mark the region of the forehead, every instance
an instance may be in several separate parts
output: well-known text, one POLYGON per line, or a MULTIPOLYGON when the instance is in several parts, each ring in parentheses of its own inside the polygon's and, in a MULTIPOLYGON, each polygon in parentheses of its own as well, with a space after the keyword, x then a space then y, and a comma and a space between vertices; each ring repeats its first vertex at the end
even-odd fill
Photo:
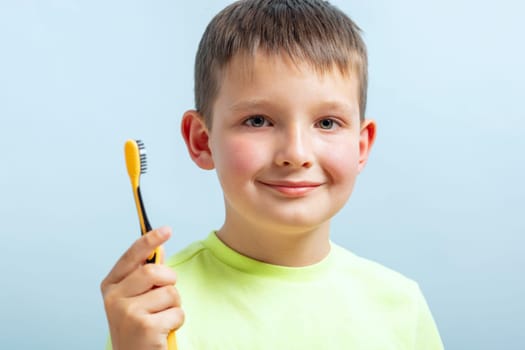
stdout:
POLYGON ((286 55, 269 55, 262 53, 256 53, 252 55, 236 55, 220 73, 218 84, 219 90, 213 105, 222 109, 234 106, 256 105, 258 101, 262 101, 266 104, 297 105, 344 105, 353 111, 359 111, 359 86, 357 75, 350 69, 346 72, 341 72, 335 65, 329 69, 322 70, 310 63, 294 59, 286 55))

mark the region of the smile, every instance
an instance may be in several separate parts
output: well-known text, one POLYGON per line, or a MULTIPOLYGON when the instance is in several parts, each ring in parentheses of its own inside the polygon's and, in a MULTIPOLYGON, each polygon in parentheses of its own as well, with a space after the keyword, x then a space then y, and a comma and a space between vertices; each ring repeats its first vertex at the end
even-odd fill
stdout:
POLYGON ((301 197, 306 195, 313 191, 322 185, 322 183, 318 182, 300 181, 296 182, 292 181, 259 181, 259 183, 263 185, 288 197, 301 197))

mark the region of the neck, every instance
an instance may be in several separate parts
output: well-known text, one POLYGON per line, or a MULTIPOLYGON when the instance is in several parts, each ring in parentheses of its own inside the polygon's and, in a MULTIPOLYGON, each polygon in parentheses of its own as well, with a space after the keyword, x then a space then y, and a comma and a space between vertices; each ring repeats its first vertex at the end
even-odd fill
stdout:
POLYGON ((266 226, 257 225, 230 219, 227 215, 224 225, 217 233, 218 238, 231 248, 241 254, 256 260, 271 264, 284 266, 295 267, 307 266, 317 263, 326 257, 330 251, 329 234, 329 221, 317 227, 298 228, 296 227, 283 227, 270 225, 266 226))

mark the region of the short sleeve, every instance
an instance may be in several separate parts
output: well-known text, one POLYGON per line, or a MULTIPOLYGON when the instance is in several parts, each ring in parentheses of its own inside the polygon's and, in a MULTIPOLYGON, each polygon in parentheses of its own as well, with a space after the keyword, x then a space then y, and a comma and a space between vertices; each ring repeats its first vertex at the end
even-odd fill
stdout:
POLYGON ((414 350, 443 350, 444 348, 437 327, 430 310, 424 297, 419 289, 418 304, 418 312, 415 333, 414 350))
POLYGON ((107 338, 106 347, 105 345, 105 350, 112 350, 112 344, 110 336, 108 336, 107 338))

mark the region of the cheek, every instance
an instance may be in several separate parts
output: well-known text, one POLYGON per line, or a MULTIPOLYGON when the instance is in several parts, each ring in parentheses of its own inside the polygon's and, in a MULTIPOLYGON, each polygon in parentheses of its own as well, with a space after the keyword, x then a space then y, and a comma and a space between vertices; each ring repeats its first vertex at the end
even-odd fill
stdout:
POLYGON ((230 174, 233 178, 252 177, 264 164, 264 148, 246 137, 231 137, 225 139, 216 149, 220 150, 220 154, 216 154, 214 158, 215 164, 218 172, 225 175, 230 174))
POLYGON ((329 146, 324 154, 323 159, 324 165, 334 178, 334 180, 342 181, 342 179, 351 180, 357 175, 359 162, 359 146, 358 142, 346 142, 335 145, 329 146))

